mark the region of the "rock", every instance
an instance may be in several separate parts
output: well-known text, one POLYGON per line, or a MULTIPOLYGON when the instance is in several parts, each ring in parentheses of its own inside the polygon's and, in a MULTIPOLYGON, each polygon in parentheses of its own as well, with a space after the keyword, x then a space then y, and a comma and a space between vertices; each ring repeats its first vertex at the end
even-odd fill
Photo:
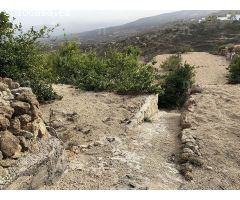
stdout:
POLYGON ((0 160, 4 159, 3 158, 3 155, 1 151, 0 152, 0 160))
POLYGON ((10 126, 10 130, 12 131, 15 136, 16 133, 16 135, 20 132, 21 128, 21 124, 19 119, 15 117, 15 118, 11 120, 10 126))
POLYGON ((22 147, 23 151, 27 151, 29 147, 29 144, 25 137, 21 136, 18 137, 18 138, 20 142, 20 144, 22 147))
POLYGON ((91 129, 87 128, 83 128, 81 131, 82 133, 86 135, 90 133, 91 131, 91 129))
POLYGON ((107 137, 107 139, 106 137, 107 141, 111 142, 115 141, 115 138, 113 137, 107 137))
POLYGON ((203 165, 203 161, 197 156, 190 156, 189 159, 188 159, 191 164, 197 167, 202 167, 203 165))
POLYGON ((192 173, 188 171, 188 172, 185 173, 184 176, 187 181, 189 181, 193 180, 193 178, 192 173))
POLYGON ((32 118, 30 115, 26 114, 19 116, 19 120, 20 120, 22 126, 24 126, 28 123, 31 122, 32 118))
POLYGON ((0 161, 0 166, 2 166, 4 168, 12 167, 16 165, 17 163, 17 161, 15 160, 9 159, 5 159, 0 161))
POLYGON ((34 137, 34 134, 28 131, 22 130, 20 130, 20 132, 18 136, 22 136, 26 138, 26 139, 30 139, 34 137))
POLYGON ((194 152, 189 148, 185 148, 187 147, 183 148, 183 153, 186 153, 194 155, 194 152))
POLYGON ((16 89, 20 87, 20 84, 16 82, 12 82, 9 87, 11 90, 14 89, 16 89))
POLYGON ((0 82, 0 91, 7 91, 9 89, 7 84, 0 82))
POLYGON ((190 91, 191 94, 202 93, 203 91, 203 89, 198 85, 193 85, 191 89, 191 93, 190 91))
POLYGON ((191 123, 189 122, 187 118, 186 113, 182 113, 180 120, 180 124, 182 128, 182 129, 186 129, 191 127, 191 123))
POLYGON ((0 115, 0 131, 4 131, 10 126, 10 122, 9 121, 4 115, 0 115))
POLYGON ((31 91, 27 90, 24 90, 26 91, 22 91, 19 95, 17 92, 16 96, 16 100, 17 100, 28 103, 37 107, 38 108, 39 108, 39 104, 36 97, 31 91))
POLYGON ((33 127, 32 123, 27 123, 26 125, 22 126, 21 125, 22 130, 29 131, 29 132, 33 132, 33 127))
POLYGON ((14 95, 24 93, 22 92, 27 92, 32 93, 32 89, 29 87, 19 87, 21 88, 12 89, 11 91, 14 95))
POLYGON ((180 156, 179 162, 182 163, 188 162, 189 158, 193 155, 190 153, 182 153, 180 156))
POLYGON ((7 84, 8 87, 10 87, 12 82, 12 79, 10 78, 3 78, 2 81, 3 83, 7 84))
POLYGON ((18 101, 11 103, 11 107, 14 108, 14 114, 17 115, 22 115, 28 113, 29 113, 31 107, 29 103, 18 101))
POLYGON ((8 170, 3 168, 4 167, 0 166, 0 181, 4 176, 5 178, 8 174, 8 170))
POLYGON ((206 166, 206 169, 208 170, 212 170, 214 169, 210 166, 206 166))
POLYGON ((3 155, 7 157, 11 157, 20 152, 22 148, 21 148, 19 139, 12 134, 11 132, 7 131, 5 131, 2 135, 0 139, 0 150, 2 151, 3 155))
POLYGON ((7 105, 1 106, 0 104, 0 114, 3 115, 9 119, 11 119, 12 116, 14 112, 14 109, 7 105))
POLYGON ((93 144, 93 146, 102 146, 104 144, 99 141, 95 141, 93 144))
POLYGON ((32 124, 33 133, 35 138, 37 137, 39 138, 43 138, 43 137, 48 135, 47 132, 47 131, 46 127, 44 123, 41 119, 36 119, 38 120, 34 120, 32 124))

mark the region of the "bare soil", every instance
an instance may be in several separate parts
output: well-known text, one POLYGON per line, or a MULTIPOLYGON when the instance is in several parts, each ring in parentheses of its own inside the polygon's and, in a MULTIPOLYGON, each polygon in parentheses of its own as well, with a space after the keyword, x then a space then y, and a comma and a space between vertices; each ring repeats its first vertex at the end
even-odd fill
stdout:
MULTIPOLYGON (((204 164, 203 168, 195 168, 193 171, 193 181, 185 183, 182 187, 182 189, 240 189, 240 159, 240 148, 239 144, 240 140, 240 85, 229 85, 226 78, 227 72, 226 68, 230 64, 224 57, 212 55, 204 52, 193 52, 182 55, 183 61, 195 66, 196 75, 195 80, 203 89, 203 92, 198 94, 192 95, 195 101, 194 109, 188 112, 187 116, 192 126, 192 130, 191 131, 196 138, 198 143, 204 164)), ((154 67, 158 67, 170 54, 156 56, 158 62, 154 67)))
MULTIPOLYGON (((195 71, 196 75, 195 79, 196 83, 200 85, 219 84, 226 84, 227 80, 226 79, 226 69, 229 65, 229 61, 227 61, 225 57, 213 55, 205 52, 191 52, 183 54, 182 55, 182 59, 184 63, 185 61, 191 65, 195 65, 195 71)), ((170 56, 173 54, 163 54, 155 57, 155 59, 157 62, 154 66, 158 68, 159 68, 160 64, 164 61, 170 56)))
POLYGON ((69 160, 69 164, 68 169, 58 182, 52 186, 41 189, 178 189, 184 180, 176 168, 175 158, 179 150, 180 146, 177 136, 180 131, 179 120, 180 113, 170 113, 163 111, 156 114, 150 122, 143 123, 142 125, 131 130, 127 129, 128 120, 138 111, 146 96, 121 96, 111 93, 103 92, 99 93, 91 92, 83 92, 66 85, 55 85, 54 88, 59 94, 63 95, 63 99, 47 105, 42 105, 42 109, 47 122, 50 114, 53 111, 59 121, 57 122, 64 126, 57 128, 58 134, 65 144, 67 156, 69 160), (75 117, 69 119, 73 114, 75 117))
MULTIPOLYGON (((41 189, 240 189, 240 152, 239 144, 240 140, 240 86, 226 85, 226 68, 228 64, 224 57, 216 56, 201 52, 183 53, 183 60, 195 65, 196 75, 196 83, 203 87, 203 92, 195 95, 196 106, 193 111, 189 112, 189 116, 193 125, 192 130, 198 143, 204 164, 202 168, 193 168, 193 181, 186 181, 179 173, 177 160, 181 147, 178 135, 181 131, 179 123, 181 114, 177 111, 160 111, 152 118, 139 126, 130 130, 126 128, 129 121, 139 109, 143 103, 145 96, 121 96, 111 93, 104 92, 98 93, 80 91, 66 85, 55 85, 54 89, 63 96, 62 100, 46 105, 42 105, 44 116, 47 122, 52 112, 54 120, 59 118, 57 131, 59 136, 65 144, 69 162, 68 169, 57 183, 41 189)), ((156 56, 158 62, 154 67, 159 67, 160 63, 166 59, 169 54, 156 56)))

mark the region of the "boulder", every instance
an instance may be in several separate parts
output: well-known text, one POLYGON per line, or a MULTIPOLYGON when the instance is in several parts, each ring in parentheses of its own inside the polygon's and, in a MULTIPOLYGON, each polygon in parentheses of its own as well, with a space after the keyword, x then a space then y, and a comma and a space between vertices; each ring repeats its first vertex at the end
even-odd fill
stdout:
POLYGON ((14 102, 12 102, 11 105, 12 108, 14 108, 14 115, 20 115, 24 114, 29 113, 31 107, 29 103, 18 101, 14 102))
POLYGON ((0 114, 0 131, 4 131, 10 126, 10 122, 9 121, 5 116, 0 114))
POLYGON ((7 91, 9 89, 7 84, 0 82, 0 91, 2 92, 3 91, 7 91))
POLYGON ((26 114, 19 116, 19 120, 20 120, 22 126, 24 126, 30 122, 31 122, 32 118, 30 115, 26 114))
POLYGON ((8 105, 0 105, 0 116, 2 114, 3 115, 9 119, 11 119, 12 116, 14 112, 14 109, 12 108, 8 105))
POLYGON ((17 99, 15 100, 17 100, 28 103, 32 105, 38 106, 36 107, 39 108, 39 104, 36 97, 31 91, 26 90, 24 91, 20 92, 22 93, 17 94, 15 98, 17 99))
POLYGON ((10 126, 10 130, 14 133, 12 134, 16 134, 20 132, 21 128, 21 124, 19 118, 15 117, 15 118, 11 120, 10 126))
POLYGON ((7 157, 11 157, 20 152, 22 148, 21 148, 19 139, 12 134, 11 132, 7 131, 6 131, 1 135, 0 142, 0 150, 2 151, 3 155, 7 157))

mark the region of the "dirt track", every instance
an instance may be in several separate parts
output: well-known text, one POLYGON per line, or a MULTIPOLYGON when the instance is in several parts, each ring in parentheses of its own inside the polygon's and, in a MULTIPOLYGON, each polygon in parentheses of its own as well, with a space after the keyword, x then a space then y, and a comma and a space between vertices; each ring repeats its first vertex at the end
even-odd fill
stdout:
MULTIPOLYGON (((228 67, 229 63, 223 56, 218 56, 214 55, 204 52, 188 52, 190 53, 182 54, 183 63, 185 61, 190 64, 195 66, 196 77, 195 78, 196 83, 201 85, 218 84, 224 84, 227 82, 226 77, 226 68, 228 67)), ((159 55, 154 58, 158 62, 153 66, 157 67, 168 57, 173 54, 162 54, 164 55, 159 55)))
POLYGON ((50 109, 54 110, 57 117, 64 126, 57 129, 61 138, 65 143, 67 148, 69 143, 74 143, 74 147, 66 151, 69 159, 69 165, 68 170, 58 182, 50 187, 45 187, 45 189, 178 189, 184 180, 176 168, 175 159, 180 148, 177 136, 180 130, 179 123, 179 113, 158 112, 153 118, 151 122, 147 122, 136 128, 129 130, 126 129, 127 122, 139 108, 145 96, 132 97, 126 96, 120 96, 110 93, 81 92, 65 85, 58 85, 54 88, 59 94, 63 95, 63 99, 52 104, 42 106, 46 120, 50 114, 50 109), (77 113, 75 121, 66 119, 74 112, 77 113))

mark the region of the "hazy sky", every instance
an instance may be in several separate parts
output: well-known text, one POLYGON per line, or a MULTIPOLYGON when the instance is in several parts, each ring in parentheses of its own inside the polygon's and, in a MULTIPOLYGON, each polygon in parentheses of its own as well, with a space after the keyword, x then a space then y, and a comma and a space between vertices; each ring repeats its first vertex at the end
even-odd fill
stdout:
POLYGON ((100 28, 112 26, 119 25, 133 21, 143 17, 158 15, 164 13, 171 12, 173 11, 167 10, 107 10, 56 10, 6 10, 11 16, 16 18, 17 21, 22 23, 23 27, 28 28, 31 26, 43 26, 41 25, 53 26, 59 23, 60 27, 54 34, 59 34, 64 27, 66 33, 76 33, 95 29, 100 28))

